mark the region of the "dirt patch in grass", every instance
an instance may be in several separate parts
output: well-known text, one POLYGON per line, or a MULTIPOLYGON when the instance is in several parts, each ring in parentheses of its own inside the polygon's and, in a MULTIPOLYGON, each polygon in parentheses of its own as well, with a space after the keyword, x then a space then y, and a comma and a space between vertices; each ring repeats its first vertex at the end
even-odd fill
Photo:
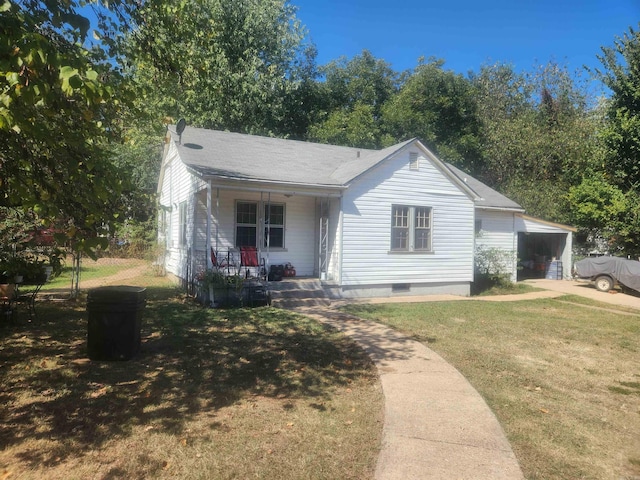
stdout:
POLYGON ((301 316, 270 308, 219 311, 201 308, 184 299, 172 289, 149 289, 144 318, 142 351, 135 359, 125 362, 95 362, 87 359, 86 344, 87 321, 83 303, 39 305, 39 322, 0 327, 0 473, 6 470, 12 478, 41 479, 182 478, 186 479, 263 478, 371 478, 377 456, 382 426, 382 396, 374 368, 368 358, 343 336, 301 316))
POLYGON ((640 317, 612 311, 611 306, 588 302, 583 307, 578 297, 556 299, 510 302, 433 302, 422 304, 351 305, 347 312, 382 322, 426 343, 461 371, 484 397, 500 421, 514 449, 527 479, 640 479, 640 365, 640 317))

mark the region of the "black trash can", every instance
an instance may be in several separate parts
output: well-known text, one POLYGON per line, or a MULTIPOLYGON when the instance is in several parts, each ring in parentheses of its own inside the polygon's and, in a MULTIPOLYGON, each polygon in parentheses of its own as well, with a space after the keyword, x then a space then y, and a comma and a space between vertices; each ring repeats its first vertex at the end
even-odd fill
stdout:
POLYGON ((87 304, 88 322, 88 357, 93 360, 129 360, 139 352, 141 343, 141 323, 146 297, 146 288, 131 286, 109 286, 91 289, 88 294, 87 304))

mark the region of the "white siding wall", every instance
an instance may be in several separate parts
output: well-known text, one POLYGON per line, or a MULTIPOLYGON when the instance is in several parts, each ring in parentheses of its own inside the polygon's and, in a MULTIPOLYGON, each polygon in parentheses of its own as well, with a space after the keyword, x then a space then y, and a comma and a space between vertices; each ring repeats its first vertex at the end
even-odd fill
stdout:
POLYGON ((193 267, 189 260, 188 253, 193 236, 194 206, 194 192, 205 187, 204 183, 189 173, 184 164, 180 161, 175 144, 171 143, 164 161, 164 172, 160 189, 159 204, 167 209, 168 233, 166 240, 166 249, 165 262, 167 271, 183 278, 187 277, 188 270, 193 267), (187 222, 187 245, 180 245, 179 238, 180 233, 179 206, 182 202, 186 202, 187 222))
POLYGON ((420 167, 418 171, 409 171, 409 154, 412 149, 406 149, 395 157, 362 176, 344 193, 343 204, 342 285, 377 285, 397 283, 458 284, 471 282, 473 278, 474 221, 474 202, 419 151, 420 167), (391 212, 393 204, 432 207, 433 228, 432 235, 433 253, 390 253, 391 229, 391 212))
POLYGON ((496 248, 509 253, 511 257, 509 268, 510 268, 512 281, 517 281, 517 233, 514 228, 514 224, 515 220, 513 212, 505 212, 486 210, 476 210, 476 221, 481 223, 481 231, 476 237, 476 245, 488 248, 496 248))
MULTIPOLYGON (((313 274, 316 243, 315 232, 316 232, 315 203, 315 197, 299 196, 284 197, 284 195, 272 193, 270 199, 271 203, 285 204, 285 249, 269 248, 269 264, 283 264, 288 262, 294 265, 298 276, 309 276, 313 274)), ((267 203, 269 197, 267 193, 251 192, 243 192, 232 190, 220 189, 217 203, 218 191, 214 183, 212 190, 212 236, 211 243, 213 248, 220 252, 224 252, 235 246, 235 207, 236 201, 250 201, 267 203), (219 211, 219 224, 215 219, 219 211), (219 205, 218 210, 215 203, 219 205)), ((204 215, 198 222, 204 226, 198 228, 204 233, 198 236, 198 243, 195 247, 199 250, 206 250, 206 199, 204 215)), ((262 256, 266 257, 267 253, 266 248, 262 248, 262 256)))
POLYGON ((340 282, 340 266, 341 242, 339 241, 341 233, 340 212, 340 198, 333 198, 330 200, 329 213, 329 244, 330 250, 329 255, 328 278, 326 279, 336 282, 340 282))

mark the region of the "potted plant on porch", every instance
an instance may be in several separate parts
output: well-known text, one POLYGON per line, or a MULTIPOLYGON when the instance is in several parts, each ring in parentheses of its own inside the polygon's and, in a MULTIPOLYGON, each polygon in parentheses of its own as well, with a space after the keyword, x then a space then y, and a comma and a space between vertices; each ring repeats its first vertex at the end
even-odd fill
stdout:
POLYGON ((217 307, 224 306, 233 306, 241 304, 240 292, 243 284, 243 278, 237 275, 232 275, 226 276, 221 272, 215 269, 211 269, 200 272, 196 277, 196 281, 199 286, 197 296, 198 300, 206 305, 217 307))

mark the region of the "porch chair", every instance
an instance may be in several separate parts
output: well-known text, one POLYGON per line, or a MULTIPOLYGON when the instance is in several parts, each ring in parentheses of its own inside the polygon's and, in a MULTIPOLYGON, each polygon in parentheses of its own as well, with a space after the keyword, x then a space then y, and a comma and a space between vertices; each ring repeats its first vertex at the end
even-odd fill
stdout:
POLYGON ((232 250, 228 250, 226 256, 222 255, 211 247, 211 260, 213 268, 223 273, 226 271, 226 275, 239 275, 240 271, 240 261, 236 257, 236 253, 232 250))
POLYGON ((241 269, 246 269, 245 277, 249 278, 250 276, 264 280, 266 280, 267 273, 265 259, 260 257, 256 247, 240 247, 241 269), (255 269, 254 274, 251 275, 251 269, 255 269))

